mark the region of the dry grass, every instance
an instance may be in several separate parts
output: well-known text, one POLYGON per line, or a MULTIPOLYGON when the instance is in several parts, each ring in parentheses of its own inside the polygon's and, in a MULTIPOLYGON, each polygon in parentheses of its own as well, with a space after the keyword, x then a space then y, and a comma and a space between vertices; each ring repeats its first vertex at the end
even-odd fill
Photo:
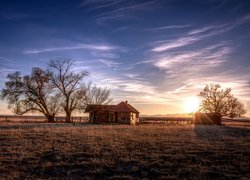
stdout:
POLYGON ((217 126, 197 126, 180 124, 174 125, 165 124, 156 125, 152 124, 148 125, 131 126, 127 125, 99 125, 77 124, 50 124, 40 123, 36 124, 28 123, 23 124, 11 123, 0 123, 0 174, 1 178, 26 178, 43 178, 68 178, 73 179, 81 177, 87 178, 108 178, 112 179, 121 178, 127 179, 140 178, 181 178, 200 179, 229 178, 250 178, 250 129, 241 127, 217 126))

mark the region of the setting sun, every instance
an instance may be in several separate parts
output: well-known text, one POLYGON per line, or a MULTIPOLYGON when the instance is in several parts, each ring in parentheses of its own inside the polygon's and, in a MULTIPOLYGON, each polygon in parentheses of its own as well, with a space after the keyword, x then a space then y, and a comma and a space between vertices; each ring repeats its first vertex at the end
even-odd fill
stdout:
POLYGON ((187 99, 184 103, 183 107, 186 113, 187 112, 193 112, 198 111, 200 102, 199 98, 195 97, 191 97, 187 99))

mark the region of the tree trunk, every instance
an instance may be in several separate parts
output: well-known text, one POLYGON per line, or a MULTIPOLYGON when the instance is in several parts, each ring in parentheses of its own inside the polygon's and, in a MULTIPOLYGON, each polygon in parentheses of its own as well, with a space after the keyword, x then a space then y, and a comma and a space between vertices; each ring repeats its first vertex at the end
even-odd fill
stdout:
POLYGON ((54 120, 54 116, 53 115, 49 115, 46 117, 49 123, 51 123, 56 122, 54 120))
POLYGON ((66 112, 66 121, 64 122, 69 123, 71 122, 71 113, 70 112, 66 112))

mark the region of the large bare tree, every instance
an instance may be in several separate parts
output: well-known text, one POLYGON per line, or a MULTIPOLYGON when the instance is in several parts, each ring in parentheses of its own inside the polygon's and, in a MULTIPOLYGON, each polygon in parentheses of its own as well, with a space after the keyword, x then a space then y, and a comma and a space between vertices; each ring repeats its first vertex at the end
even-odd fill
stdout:
POLYGON ((86 89, 83 84, 82 82, 85 77, 89 75, 87 71, 81 72, 75 72, 73 71, 74 65, 74 61, 70 59, 57 59, 55 60, 50 60, 49 64, 49 72, 52 83, 58 90, 61 94, 62 104, 61 104, 66 115, 66 122, 71 122, 71 118, 72 112, 78 110, 82 110, 85 108, 86 104, 86 89))
MULTIPOLYGON (((85 86, 87 91, 85 101, 86 99, 86 106, 87 104, 92 105, 97 105, 108 104, 113 100, 110 97, 110 90, 106 88, 101 88, 94 85, 91 84, 93 83, 89 83, 85 86)), ((94 118, 95 120, 98 108, 97 106, 96 108, 92 113, 93 118, 94 118)))
POLYGON ((244 109, 244 104, 242 103, 235 97, 231 94, 231 88, 221 89, 221 86, 218 84, 209 84, 211 85, 206 85, 206 87, 197 95, 201 97, 200 111, 204 112, 213 113, 217 113, 221 115, 222 116, 228 116, 232 118, 237 117, 238 117, 245 114, 246 112, 245 107, 244 109))
POLYGON ((16 114, 21 115, 30 112, 38 112, 42 113, 46 117, 49 122, 54 122, 54 116, 58 113, 60 106, 59 95, 51 85, 50 81, 50 77, 48 73, 43 70, 39 68, 33 68, 31 75, 27 75, 23 76, 18 72, 16 72, 7 76, 8 81, 5 84, 5 88, 1 90, 1 95, 3 99, 7 100, 8 104, 8 107, 12 109, 16 114))
POLYGON ((105 87, 106 88, 96 87, 98 86, 91 84, 93 83, 87 83, 85 86, 86 92, 86 96, 85 98, 86 104, 93 104, 97 105, 108 104, 113 100, 110 97, 111 92, 110 91, 109 89, 105 87))
POLYGON ((45 115, 49 122, 53 122, 56 114, 63 111, 66 115, 66 122, 71 122, 71 116, 73 111, 82 111, 86 108, 87 104, 107 104, 111 101, 110 96, 110 90, 106 88, 101 88, 94 86, 90 83, 84 83, 83 79, 88 76, 88 72, 74 72, 74 61, 70 59, 58 59, 49 61, 49 67, 47 71, 45 71, 39 68, 33 68, 31 75, 22 76, 19 72, 7 75, 8 80, 5 85, 5 88, 1 91, 2 98, 8 101, 9 108, 12 108, 15 113, 21 115, 29 112, 33 112, 37 111, 42 113, 45 115))

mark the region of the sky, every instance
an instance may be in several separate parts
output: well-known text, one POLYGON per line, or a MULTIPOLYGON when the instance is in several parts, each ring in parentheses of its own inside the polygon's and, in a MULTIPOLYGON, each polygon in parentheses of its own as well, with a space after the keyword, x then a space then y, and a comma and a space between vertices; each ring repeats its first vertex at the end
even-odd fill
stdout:
MULTIPOLYGON (((218 83, 224 88, 231 87, 232 93, 244 103, 250 115, 250 1, 245 0, 130 0, 23 0, 0 1, 0 89, 4 87, 7 74, 18 71, 24 74, 30 74, 32 66, 46 68, 48 60, 58 58, 70 58, 76 61, 75 71, 90 71, 90 76, 84 81, 91 81, 98 86, 110 88, 114 104, 126 99, 143 114, 153 115, 158 114, 164 114, 187 113, 197 95, 207 84, 218 83)), ((5 102, 0 102, 0 113, 9 113, 5 102)))

